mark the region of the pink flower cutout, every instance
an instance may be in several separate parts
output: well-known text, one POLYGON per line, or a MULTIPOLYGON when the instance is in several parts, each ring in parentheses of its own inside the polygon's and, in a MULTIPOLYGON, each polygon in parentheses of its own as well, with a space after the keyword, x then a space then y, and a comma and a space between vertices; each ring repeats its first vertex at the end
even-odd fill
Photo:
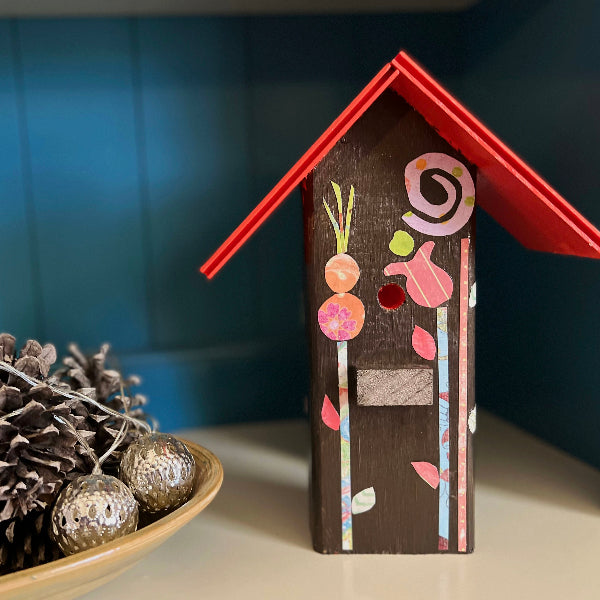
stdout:
POLYGON ((329 338, 333 340, 340 341, 348 340, 352 337, 350 333, 356 329, 357 325, 356 320, 351 320, 352 312, 346 307, 340 308, 339 304, 332 302, 326 305, 326 310, 319 310, 318 315, 318 321, 322 331, 329 338))

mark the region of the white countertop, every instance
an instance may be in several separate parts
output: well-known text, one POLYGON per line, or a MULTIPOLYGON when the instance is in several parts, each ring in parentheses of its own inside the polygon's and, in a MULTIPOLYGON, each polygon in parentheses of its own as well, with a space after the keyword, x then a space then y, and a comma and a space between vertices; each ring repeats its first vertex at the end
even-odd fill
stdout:
POLYGON ((114 581, 86 596, 85 600, 189 599, 319 599, 496 600, 595 600, 600 598, 600 585, 597 580, 600 543, 600 472, 489 415, 480 412, 476 439, 475 553, 471 555, 391 556, 358 555, 324 556, 312 551, 308 525, 308 425, 303 420, 226 426, 186 431, 184 436, 211 449, 223 462, 225 473, 223 488, 211 506, 155 552, 114 581))

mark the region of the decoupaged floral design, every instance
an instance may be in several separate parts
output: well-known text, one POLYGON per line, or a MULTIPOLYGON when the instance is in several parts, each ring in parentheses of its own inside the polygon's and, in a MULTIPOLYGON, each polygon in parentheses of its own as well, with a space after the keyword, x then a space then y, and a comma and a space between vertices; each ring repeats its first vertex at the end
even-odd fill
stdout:
POLYGON ((357 321, 352 318, 352 312, 346 307, 340 307, 340 305, 334 302, 331 302, 326 305, 326 310, 318 310, 318 320, 322 331, 329 339, 342 341, 351 339, 353 337, 352 333, 357 329, 357 321))

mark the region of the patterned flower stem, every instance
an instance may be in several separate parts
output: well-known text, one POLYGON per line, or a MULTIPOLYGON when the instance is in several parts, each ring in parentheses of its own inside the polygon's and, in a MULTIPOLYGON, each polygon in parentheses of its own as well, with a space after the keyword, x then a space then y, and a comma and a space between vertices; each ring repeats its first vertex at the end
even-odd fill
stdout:
POLYGON ((439 495, 439 535, 438 550, 448 550, 449 524, 449 498, 450 494, 449 469, 449 385, 447 311, 447 307, 438 307, 437 312, 438 362, 439 410, 439 448, 440 472, 439 495))
POLYGON ((341 469, 341 504, 342 526, 342 550, 353 550, 353 544, 352 528, 351 487, 350 446, 349 408, 348 395, 347 341, 341 341, 337 343, 338 361, 338 375, 340 418, 340 447, 341 469))

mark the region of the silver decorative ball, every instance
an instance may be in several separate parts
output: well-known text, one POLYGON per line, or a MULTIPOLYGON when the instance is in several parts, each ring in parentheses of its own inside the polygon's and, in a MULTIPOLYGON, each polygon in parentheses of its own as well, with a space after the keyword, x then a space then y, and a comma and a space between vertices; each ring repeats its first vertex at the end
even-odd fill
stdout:
POLYGON ((195 473, 195 461, 186 446, 172 435, 160 433, 152 433, 141 436, 129 446, 123 455, 120 465, 120 477, 130 488, 139 504, 141 512, 151 515, 156 515, 174 510, 186 502, 192 493, 195 473))
POLYGON ((138 523, 138 505, 132 493, 123 482, 112 476, 101 474, 92 474, 79 477, 67 486, 59 495, 53 507, 51 517, 51 536, 65 555, 69 555, 97 546, 135 531, 138 523))

